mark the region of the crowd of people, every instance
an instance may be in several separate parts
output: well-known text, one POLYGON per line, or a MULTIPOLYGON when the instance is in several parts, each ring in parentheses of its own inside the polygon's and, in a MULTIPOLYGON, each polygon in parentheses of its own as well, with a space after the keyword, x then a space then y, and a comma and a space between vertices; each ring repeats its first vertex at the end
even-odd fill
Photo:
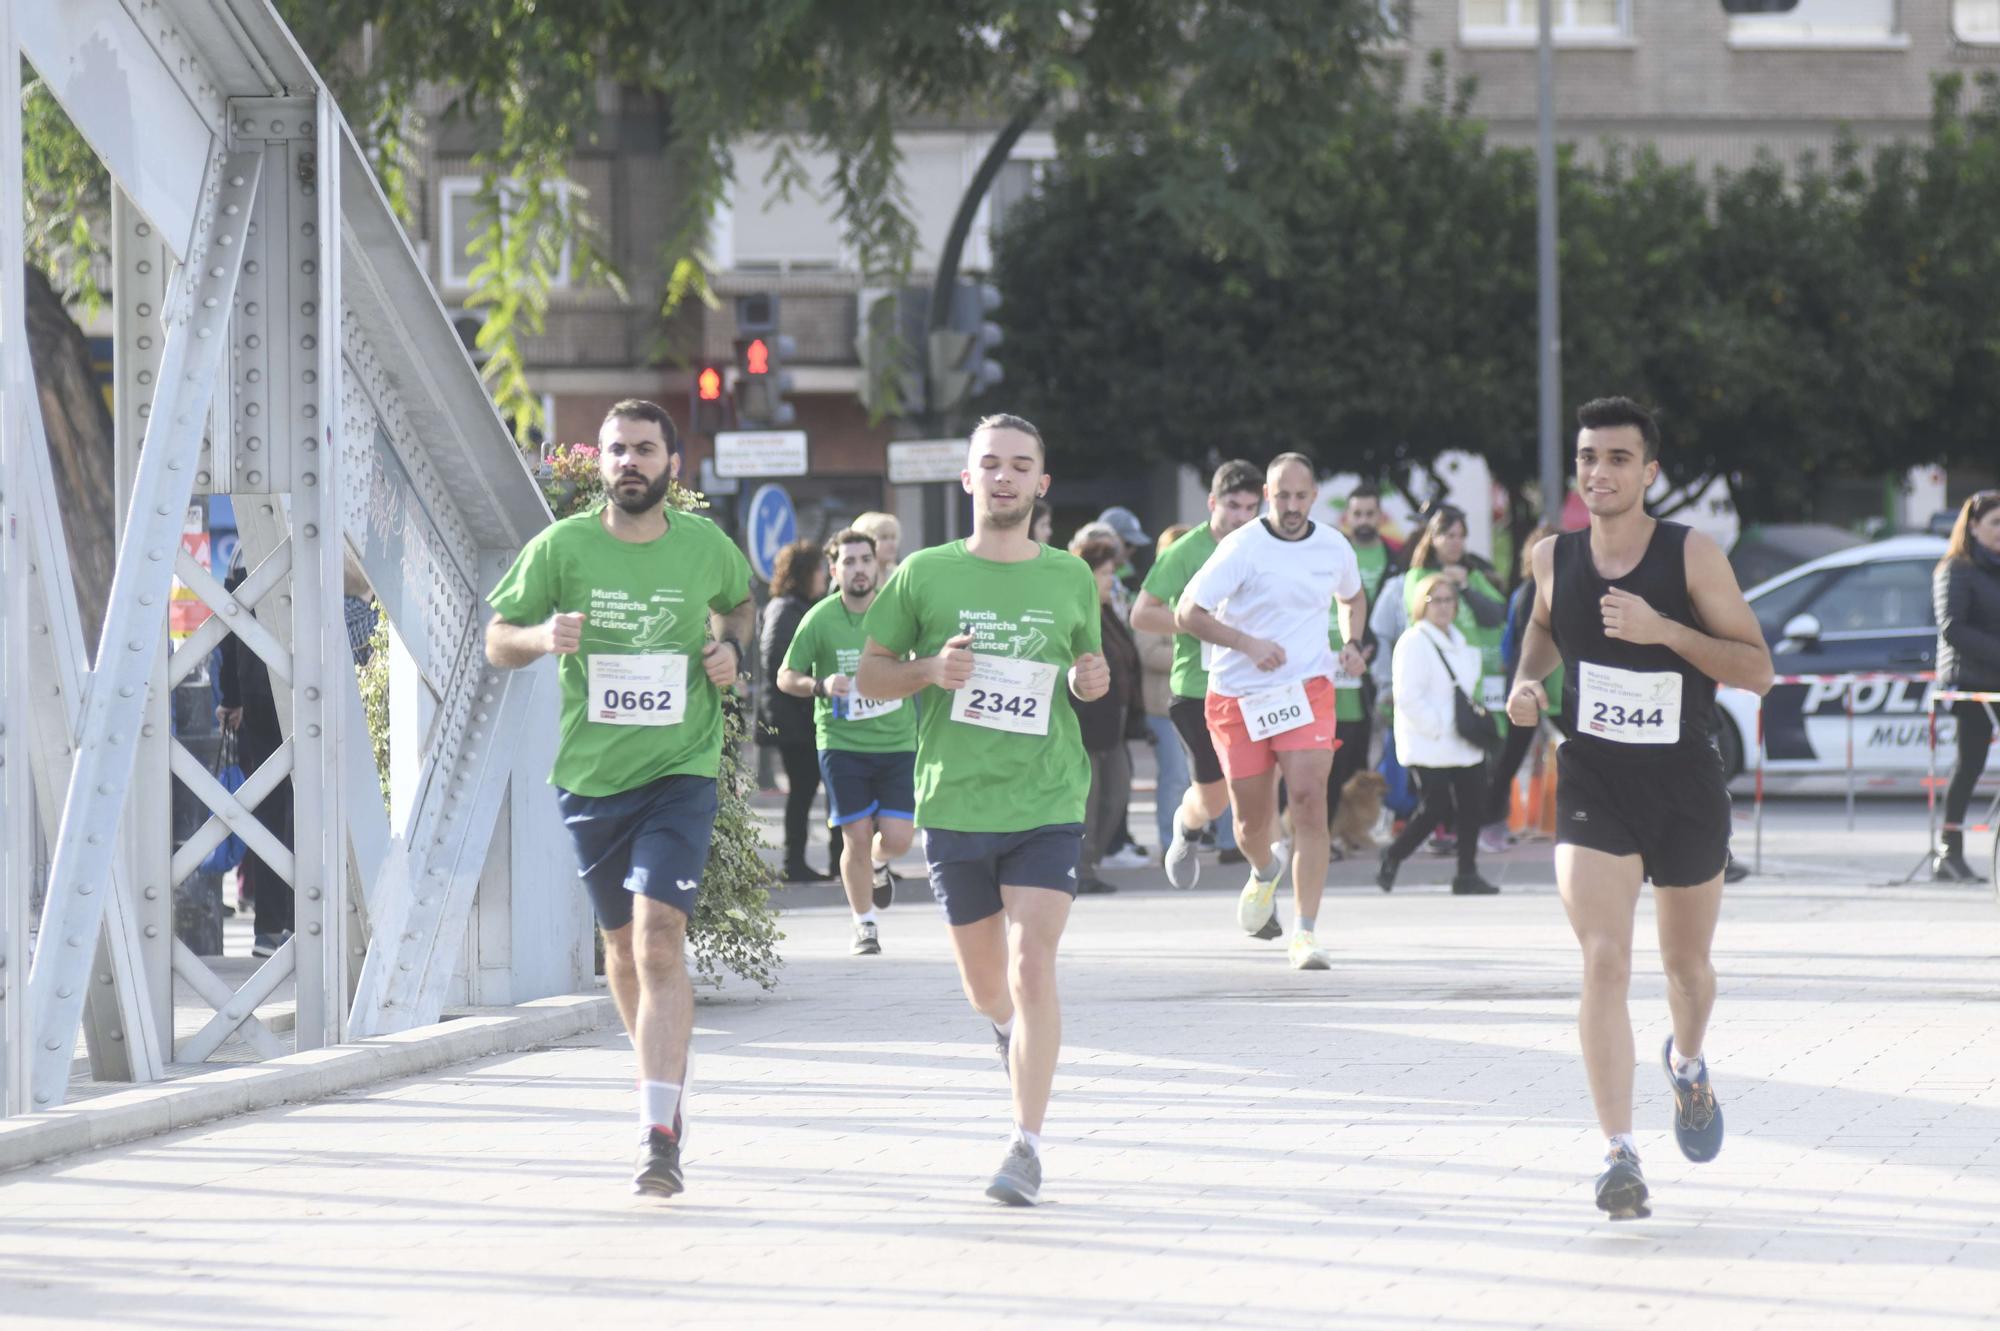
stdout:
MULTIPOLYGON (((1158 748, 1160 867, 1172 888, 1196 886, 1204 840, 1231 836, 1249 876, 1235 897, 1235 925, 1253 939, 1281 939, 1292 970, 1331 968, 1317 933, 1328 862, 1410 771, 1418 788, 1376 869, 1384 891, 1425 838, 1448 829, 1455 895, 1491 896, 1476 856, 1504 831, 1497 792, 1547 719, 1559 726, 1554 874, 1580 954, 1579 1043, 1606 1150, 1594 1200, 1613 1219, 1647 1215, 1648 1194, 1632 1132, 1634 1037, 1627 1007, 1636 901, 1652 882, 1672 1031, 1660 1052, 1679 1150, 1698 1163, 1720 1151, 1724 1122, 1703 1049, 1717 990, 1710 954, 1728 862, 1730 806, 1713 734, 1716 687, 1768 691, 1772 656, 1722 550, 1703 534, 1645 513, 1662 446, 1655 419, 1635 402, 1611 397, 1579 409, 1575 481, 1590 523, 1531 544, 1510 600, 1494 570, 1468 553, 1465 514, 1436 506, 1403 559, 1382 540, 1380 495, 1365 485, 1348 493, 1339 529, 1322 522, 1316 466, 1299 453, 1215 468, 1203 523, 1153 540, 1130 510, 1112 509, 1054 546, 1043 437, 1020 416, 990 415, 969 436, 963 483, 974 509, 970 537, 903 555, 893 520, 876 513, 780 561, 762 624, 766 734, 789 775, 786 864, 805 873, 813 786, 824 786, 859 956, 884 952, 879 914, 897 895, 890 865, 916 834, 969 1004, 988 1027, 1010 1090, 1013 1132, 985 1194, 1015 1206, 1040 1199, 1042 1135, 1062 1039, 1056 959, 1074 895, 1108 888, 1097 875, 1130 847, 1131 744, 1158 748), (1294 920, 1287 936, 1276 899, 1289 875, 1294 920)), ((723 694, 744 681, 755 608, 744 556, 708 519, 661 507, 682 455, 671 418, 653 403, 620 402, 599 435, 608 502, 537 535, 490 597, 487 658, 503 668, 559 657, 564 736, 551 776, 606 943, 607 977, 639 1059, 639 1192, 680 1193, 691 991, 682 954, 715 812, 723 694)), ((1994 572, 2000 561, 2000 495, 1969 504, 1937 585, 1955 680, 1968 691, 2000 679, 1994 572)))

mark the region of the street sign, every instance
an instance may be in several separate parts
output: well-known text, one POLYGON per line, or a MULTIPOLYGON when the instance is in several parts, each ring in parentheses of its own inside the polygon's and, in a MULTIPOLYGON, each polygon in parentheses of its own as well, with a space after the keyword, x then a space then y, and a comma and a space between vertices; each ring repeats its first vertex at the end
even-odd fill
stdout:
POLYGON ((965 469, 968 443, 962 439, 932 439, 894 442, 887 444, 888 483, 897 485, 957 481, 965 469))
POLYGON ((724 478, 716 472, 713 459, 704 457, 699 465, 697 488, 703 495, 714 497, 738 495, 741 488, 741 482, 733 478, 724 478))
POLYGON ((744 527, 746 550, 752 569, 760 580, 766 583, 771 581, 777 556, 782 548, 798 538, 797 518, 791 498, 781 485, 768 484, 759 487, 753 494, 745 512, 744 527))
POLYGON ((807 434, 803 431, 728 431, 715 435, 715 469, 718 476, 725 478, 746 478, 807 475, 808 469, 807 434))

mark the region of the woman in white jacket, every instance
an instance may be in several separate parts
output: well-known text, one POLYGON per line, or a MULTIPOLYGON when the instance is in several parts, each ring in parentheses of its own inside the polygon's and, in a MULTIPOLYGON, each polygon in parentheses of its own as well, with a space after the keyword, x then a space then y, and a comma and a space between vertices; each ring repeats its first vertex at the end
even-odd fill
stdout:
POLYGON ((1484 752, 1457 733, 1454 688, 1476 700, 1481 672, 1481 654, 1453 624, 1460 594, 1452 581, 1438 573, 1423 578, 1416 594, 1423 613, 1396 642, 1392 660, 1395 740, 1399 760, 1416 772, 1423 794, 1421 806, 1382 855, 1376 881, 1385 892, 1393 888, 1398 868, 1451 811, 1456 809, 1458 869, 1451 886, 1455 895, 1489 895, 1500 890, 1477 872, 1479 820, 1484 806, 1484 752))

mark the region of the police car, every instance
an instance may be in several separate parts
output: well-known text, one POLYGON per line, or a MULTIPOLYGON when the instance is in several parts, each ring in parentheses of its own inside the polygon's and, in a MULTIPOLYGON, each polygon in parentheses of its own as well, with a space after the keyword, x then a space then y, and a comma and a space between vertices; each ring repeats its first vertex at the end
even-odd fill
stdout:
MULTIPOLYGON (((1749 590, 1746 595, 1772 651, 1777 676, 1883 675, 1853 683, 1853 764, 1860 780, 1890 776, 1898 789, 1925 772, 1929 759, 1928 702, 1936 684, 1908 678, 1934 670, 1937 633, 1931 590, 1932 573, 1947 544, 1936 535, 1906 535, 1841 551, 1807 562, 1749 590)), ((1762 702, 1766 771, 1775 775, 1838 775, 1846 770, 1849 733, 1847 683, 1835 680, 1776 684, 1762 702)), ((1727 772, 1732 778, 1755 767, 1758 699, 1744 690, 1718 690, 1719 742, 1727 772)), ((1954 756, 1954 722, 1946 710, 1937 719, 1939 766, 1948 769, 1954 756)))

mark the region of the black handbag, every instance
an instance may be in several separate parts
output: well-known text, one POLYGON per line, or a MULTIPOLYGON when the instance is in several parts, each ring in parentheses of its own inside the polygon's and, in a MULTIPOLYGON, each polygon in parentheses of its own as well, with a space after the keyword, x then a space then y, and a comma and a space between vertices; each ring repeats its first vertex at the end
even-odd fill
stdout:
POLYGON ((1482 703, 1472 698, 1460 687, 1446 655, 1435 639, 1430 639, 1453 684, 1455 729, 1462 739, 1489 754, 1499 749, 1502 743, 1496 720, 1482 703))

